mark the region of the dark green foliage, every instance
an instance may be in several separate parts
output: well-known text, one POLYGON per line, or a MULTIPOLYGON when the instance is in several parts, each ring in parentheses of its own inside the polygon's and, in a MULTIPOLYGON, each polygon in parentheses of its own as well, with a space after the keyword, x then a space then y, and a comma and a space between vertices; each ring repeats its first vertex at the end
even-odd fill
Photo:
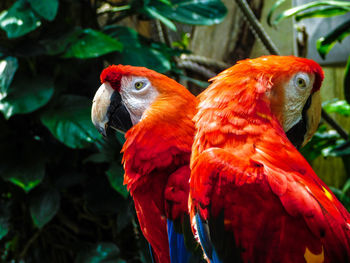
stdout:
POLYGON ((159 19, 173 29, 177 29, 173 21, 192 24, 210 25, 221 22, 227 12, 220 0, 173 0, 131 0, 119 1, 117 5, 109 8, 105 22, 99 21, 101 14, 96 10, 111 1, 29 0, 7 0, 6 4, 7 10, 1 10, 0 17, 0 208, 0 262, 70 262, 83 263, 92 262, 150 262, 148 247, 139 230, 131 199, 123 183, 123 171, 120 151, 125 138, 120 134, 112 135, 105 141, 91 123, 90 113, 93 96, 100 84, 99 74, 107 63, 118 63, 149 67, 163 73, 184 73, 177 68, 174 58, 184 52, 140 35, 133 29, 114 23, 129 16, 139 19, 159 19))
POLYGON ((60 195, 59 191, 55 188, 51 188, 47 189, 43 189, 35 195, 31 198, 30 203, 30 210, 31 216, 35 225, 39 228, 41 228, 49 222, 56 214, 60 206, 60 195))
POLYGON ((52 96, 54 91, 54 87, 52 78, 45 76, 39 76, 35 78, 29 77, 25 75, 18 75, 14 80, 11 85, 11 87, 8 91, 5 97, 0 100, 0 110, 4 115, 6 119, 7 119, 16 114, 23 114, 32 112, 40 108, 48 103, 52 96))
POLYGON ((341 100, 335 99, 334 100, 325 102, 323 104, 323 108, 329 113, 337 113, 341 115, 349 117, 350 115, 350 106, 345 100, 341 100))
POLYGON ((39 17, 34 11, 31 7, 28 1, 24 0, 19 0, 7 11, 1 14, 0 19, 0 25, 2 29, 6 31, 8 38, 14 38, 22 36, 34 30, 40 26, 41 22, 39 17))
POLYGON ((11 83, 15 73, 18 67, 18 62, 17 58, 9 56, 5 57, 0 53, 1 62, 0 67, 2 72, 0 76, 0 90, 1 94, 7 94, 7 91, 11 83))
POLYGON ((287 18, 294 17, 298 21, 308 18, 315 17, 329 17, 333 16, 342 15, 350 11, 350 3, 347 1, 315 1, 291 8, 284 11, 280 14, 272 21, 272 16, 275 11, 285 0, 278 0, 275 4, 270 10, 268 16, 268 25, 276 25, 283 20, 287 18))
POLYGON ((105 243, 101 242, 93 246, 87 246, 87 248, 79 253, 75 261, 73 262, 78 263, 84 263, 88 262, 95 263, 101 262, 102 263, 123 263, 127 261, 125 261, 120 259, 120 251, 118 247, 114 244, 112 243, 105 243))
POLYGON ((30 4, 32 9, 43 18, 47 20, 52 21, 55 17, 57 13, 59 2, 59 0, 48 0, 44 1, 38 0, 28 0, 28 1, 30 4))
POLYGON ((340 142, 340 136, 334 131, 328 131, 326 126, 325 125, 321 125, 311 140, 306 146, 301 149, 301 152, 308 161, 311 162, 321 155, 326 156, 326 152, 334 148, 336 144, 340 142))
POLYGON ((122 167, 120 164, 114 163, 113 163, 110 168, 107 172, 108 179, 112 187, 120 194, 125 198, 129 197, 128 196, 128 192, 126 188, 127 187, 123 185, 123 176, 124 172, 122 167))
POLYGON ((41 116, 42 125, 45 125, 56 138, 67 146, 73 148, 85 148, 97 141, 100 136, 96 128, 92 125, 90 115, 91 107, 91 103, 88 98, 81 96, 65 94, 57 98, 55 103, 51 103, 51 107, 48 107, 46 111, 41 116))
MULTIPOLYGON (((202 0, 198 1, 178 0, 174 0, 168 3, 165 3, 161 1, 154 0, 150 0, 148 5, 144 7, 146 13, 152 17, 157 18, 163 17, 163 19, 170 19, 179 22, 188 24, 203 25, 209 25, 216 24, 221 22, 225 16, 226 12, 226 8, 220 1, 214 0, 202 0)), ((169 27, 173 28, 173 25, 169 26, 169 27)))
POLYGON ((350 179, 348 179, 344 185, 342 189, 338 189, 334 187, 330 187, 333 192, 336 196, 344 205, 347 209, 349 212, 350 210, 350 195, 349 191, 350 187, 350 179))
MULTIPOLYGON (((136 66, 144 66, 148 68, 151 68, 161 73, 164 73, 171 70, 171 63, 168 57, 167 51, 161 50, 156 48, 149 45, 146 40, 139 36, 136 31, 130 28, 125 27, 121 26, 113 25, 104 28, 104 32, 109 35, 117 38, 122 44, 124 48, 122 53, 117 53, 109 55, 109 60, 116 64, 126 64, 136 66)), ((179 54, 178 52, 173 54, 179 54)))
POLYGON ((347 21, 338 26, 338 27, 329 33, 324 37, 318 39, 317 44, 317 49, 322 58, 326 58, 325 57, 336 43, 336 42, 340 42, 350 34, 350 20, 347 20, 347 21))

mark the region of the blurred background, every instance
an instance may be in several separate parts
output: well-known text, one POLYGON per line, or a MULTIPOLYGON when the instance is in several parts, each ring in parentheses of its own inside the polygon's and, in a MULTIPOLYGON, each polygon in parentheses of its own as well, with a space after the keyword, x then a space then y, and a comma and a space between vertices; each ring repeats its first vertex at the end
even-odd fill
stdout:
POLYGON ((93 95, 99 86, 99 73, 110 64, 127 64, 147 67, 170 76, 184 85, 196 95, 208 86, 208 79, 241 59, 275 53, 313 58, 322 65, 326 75, 322 90, 324 115, 318 131, 310 143, 301 150, 317 173, 332 189, 346 207, 350 209, 350 142, 347 134, 350 129, 350 63, 348 59, 350 52, 350 1, 258 0, 244 1, 230 0, 0 0, 0 262, 96 263, 101 262, 150 262, 148 247, 139 229, 131 198, 123 185, 123 171, 120 152, 124 139, 122 134, 111 135, 107 141, 101 137, 91 123, 90 114, 93 95), (265 31, 251 30, 260 21, 265 31), (275 48, 267 47, 270 42, 275 48))

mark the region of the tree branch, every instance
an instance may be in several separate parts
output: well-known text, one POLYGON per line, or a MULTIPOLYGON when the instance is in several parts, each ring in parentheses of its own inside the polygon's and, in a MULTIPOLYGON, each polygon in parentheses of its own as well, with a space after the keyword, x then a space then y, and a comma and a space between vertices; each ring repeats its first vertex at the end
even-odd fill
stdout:
POLYGON ((216 75, 215 72, 213 72, 205 67, 194 62, 187 60, 176 59, 177 65, 178 67, 183 69, 187 69, 200 74, 206 78, 209 79, 215 76, 216 75))
POLYGON ((203 56, 188 54, 182 54, 180 57, 181 60, 185 60, 190 61, 204 65, 208 67, 214 67, 218 69, 223 70, 233 66, 222 61, 218 61, 214 59, 208 58, 203 56))

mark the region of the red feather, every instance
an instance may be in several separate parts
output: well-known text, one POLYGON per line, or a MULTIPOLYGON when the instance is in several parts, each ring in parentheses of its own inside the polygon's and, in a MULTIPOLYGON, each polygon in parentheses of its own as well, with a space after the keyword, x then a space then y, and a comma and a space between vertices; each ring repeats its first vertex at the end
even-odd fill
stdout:
MULTIPOLYGON (((173 80, 163 75, 147 69, 121 65, 110 68, 122 74, 147 77, 151 82, 153 87, 157 88, 159 95, 147 111, 146 117, 128 131, 125 136, 126 140, 122 150, 125 173, 124 181, 133 198, 141 229, 152 248, 156 262, 161 263, 170 262, 166 218, 175 219, 180 215, 188 213, 187 204, 189 189, 188 183, 190 174, 189 165, 191 149, 194 133, 194 125, 192 119, 195 113, 197 101, 195 97, 182 86, 173 80)), ((116 77, 118 74, 108 74, 116 77)), ((105 80, 104 75, 100 78, 105 80)))
POLYGON ((190 190, 190 209, 192 219, 198 211, 202 218, 210 223, 210 234, 215 246, 223 245, 222 250, 237 249, 243 262, 305 262, 309 255, 318 255, 326 262, 350 262, 350 215, 328 188, 317 176, 307 162, 289 141, 276 117, 271 112, 270 103, 264 93, 273 88, 274 83, 285 80, 298 71, 317 74, 314 90, 318 90, 323 78, 322 69, 314 62, 302 58, 269 56, 253 60, 246 60, 218 75, 212 84, 200 97, 199 111, 195 117, 197 132, 194 142, 192 156, 190 190), (218 219, 224 227, 227 235, 234 239, 234 244, 228 244, 216 237, 217 228, 212 225, 218 223, 218 219), (222 212, 224 219, 219 219, 222 212))

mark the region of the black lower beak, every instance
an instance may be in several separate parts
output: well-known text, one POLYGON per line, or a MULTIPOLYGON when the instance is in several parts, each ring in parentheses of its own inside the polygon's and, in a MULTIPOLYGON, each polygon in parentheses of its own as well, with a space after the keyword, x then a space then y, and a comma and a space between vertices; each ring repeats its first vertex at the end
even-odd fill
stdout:
POLYGON ((288 138, 297 149, 301 149, 300 148, 304 140, 304 137, 306 133, 306 123, 302 118, 298 123, 293 126, 290 130, 288 130, 286 134, 288 138))
POLYGON ((311 104, 311 95, 310 95, 307 100, 302 111, 302 116, 301 120, 297 123, 290 129, 286 132, 286 134, 288 138, 297 149, 301 149, 300 148, 304 141, 306 132, 307 132, 307 111, 309 108, 311 104))
POLYGON ((103 128, 99 126, 95 126, 96 128, 99 132, 101 134, 105 137, 107 136, 107 134, 106 131, 107 133, 106 129, 103 128))
POLYGON ((125 132, 129 130, 133 125, 130 116, 130 114, 127 109, 123 103, 121 96, 119 92, 116 91, 112 94, 111 99, 111 103, 109 107, 108 106, 107 115, 108 119, 107 128, 110 127, 120 131, 125 132))

